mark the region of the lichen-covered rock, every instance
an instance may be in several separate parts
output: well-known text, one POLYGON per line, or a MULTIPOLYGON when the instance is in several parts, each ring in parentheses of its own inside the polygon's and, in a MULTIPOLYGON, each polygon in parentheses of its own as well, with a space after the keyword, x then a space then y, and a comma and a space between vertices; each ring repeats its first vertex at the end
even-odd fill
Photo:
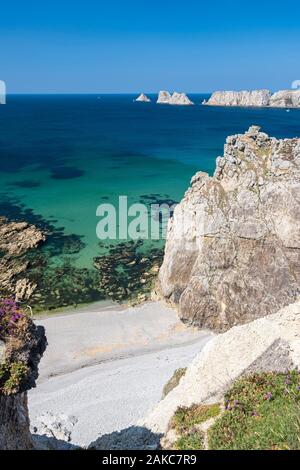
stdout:
POLYGON ((277 140, 260 131, 259 127, 253 126, 243 135, 235 135, 227 138, 223 157, 218 157, 214 177, 199 172, 192 178, 191 185, 180 204, 175 208, 174 215, 169 224, 164 259, 159 275, 158 289, 165 298, 178 307, 180 317, 186 323, 221 331, 231 327, 275 312, 280 308, 295 301, 300 293, 300 139, 277 140))
POLYGON ((208 100, 204 100, 202 104, 213 106, 224 106, 265 107, 300 108, 300 90, 282 90, 273 94, 268 90, 257 90, 249 91, 244 90, 244 91, 215 91, 208 100))
POLYGON ((5 295, 15 295, 18 301, 28 299, 36 288, 35 284, 26 279, 26 270, 28 266, 28 262, 24 256, 26 253, 35 248, 46 239, 45 235, 34 226, 24 222, 9 222, 6 218, 0 217, 0 294, 5 295))

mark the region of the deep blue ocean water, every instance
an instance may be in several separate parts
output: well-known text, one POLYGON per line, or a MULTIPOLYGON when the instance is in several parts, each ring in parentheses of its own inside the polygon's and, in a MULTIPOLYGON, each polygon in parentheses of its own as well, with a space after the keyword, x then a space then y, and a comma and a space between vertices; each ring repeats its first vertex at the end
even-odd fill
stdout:
POLYGON ((160 200, 180 200, 188 186, 191 176, 198 170, 213 172, 217 155, 222 155, 224 142, 228 135, 245 132, 251 124, 260 125, 265 132, 277 137, 300 137, 300 110, 259 109, 224 108, 200 106, 201 101, 208 95, 190 95, 196 106, 182 107, 133 102, 135 95, 8 95, 7 104, 0 107, 0 215, 15 217, 19 207, 29 215, 49 221, 66 234, 74 234, 80 236, 84 246, 76 256, 78 264, 89 267, 92 263, 92 258, 100 253, 96 234, 96 207, 103 202, 117 203, 118 195, 127 195, 131 203, 145 200, 145 196, 153 196, 160 200))

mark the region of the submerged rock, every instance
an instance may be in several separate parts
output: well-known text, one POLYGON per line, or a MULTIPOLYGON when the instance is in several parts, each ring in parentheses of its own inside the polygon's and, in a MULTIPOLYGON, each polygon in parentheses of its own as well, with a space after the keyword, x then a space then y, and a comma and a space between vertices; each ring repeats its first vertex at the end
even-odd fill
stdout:
POLYGON ((300 107, 300 90, 282 90, 273 94, 268 90, 256 90, 252 91, 217 91, 212 94, 208 101, 204 100, 202 104, 213 106, 242 106, 249 107, 253 106, 260 107, 270 107, 295 108, 300 107))
POLYGON ((300 139, 277 140, 260 131, 259 127, 253 126, 243 135, 235 135, 227 138, 223 157, 218 157, 214 177, 200 171, 192 179, 190 188, 179 205, 175 208, 174 215, 169 224, 164 259, 159 275, 158 290, 162 296, 178 308, 180 318, 186 323, 221 331, 272 313, 296 300, 300 293, 300 202, 298 196, 300 192, 300 139))
POLYGON ((149 98, 143 93, 142 93, 134 100, 137 102, 151 102, 150 98, 149 98))

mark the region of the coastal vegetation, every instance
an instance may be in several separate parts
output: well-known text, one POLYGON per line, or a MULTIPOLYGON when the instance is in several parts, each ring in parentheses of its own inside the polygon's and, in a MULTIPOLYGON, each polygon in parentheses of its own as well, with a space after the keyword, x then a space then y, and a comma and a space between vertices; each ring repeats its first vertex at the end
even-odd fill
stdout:
POLYGON ((0 343, 2 343, 2 357, 0 357, 0 394, 8 395, 19 391, 26 380, 29 370, 27 363, 19 357, 30 332, 30 319, 16 303, 13 299, 0 299, 0 343))
POLYGON ((186 367, 184 368, 177 368, 172 376, 165 385, 163 389, 162 395, 162 399, 166 397, 179 383, 180 379, 185 375, 187 369, 186 367))
POLYGON ((300 373, 296 370, 291 370, 285 373, 257 373, 243 377, 237 380, 225 394, 223 403, 217 404, 202 404, 189 407, 179 407, 170 422, 170 428, 174 430, 176 438, 173 447, 180 450, 197 450, 201 449, 222 450, 300 450, 300 373))

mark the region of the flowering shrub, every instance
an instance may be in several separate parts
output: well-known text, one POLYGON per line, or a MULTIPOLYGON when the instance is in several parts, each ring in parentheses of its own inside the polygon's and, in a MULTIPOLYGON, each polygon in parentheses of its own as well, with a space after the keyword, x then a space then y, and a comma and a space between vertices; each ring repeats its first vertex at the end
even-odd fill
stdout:
POLYGON ((0 340, 5 341, 7 337, 12 336, 16 333, 18 327, 18 323, 19 323, 21 319, 25 318, 25 315, 17 304, 14 299, 0 299, 0 340))
POLYGON ((22 357, 22 352, 24 344, 28 339, 28 334, 30 321, 26 314, 23 312, 14 299, 9 299, 0 299, 0 340, 5 343, 5 358, 0 364, 0 393, 7 395, 18 392, 23 383, 25 382, 29 372, 29 369, 26 362, 22 357))

